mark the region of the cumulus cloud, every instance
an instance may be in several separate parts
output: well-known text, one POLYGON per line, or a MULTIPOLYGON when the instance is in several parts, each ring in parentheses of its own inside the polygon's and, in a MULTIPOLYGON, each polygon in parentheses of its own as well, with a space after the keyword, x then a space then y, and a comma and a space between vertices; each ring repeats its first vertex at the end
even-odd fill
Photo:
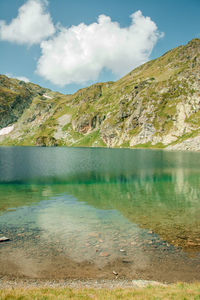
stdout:
POLYGON ((6 76, 10 78, 15 78, 21 81, 23 81, 27 83, 31 81, 26 77, 24 76, 14 76, 14 75, 10 73, 6 73, 6 76))
POLYGON ((18 11, 18 16, 9 23, 11 24, 6 24, 4 20, 0 20, 0 39, 11 42, 15 42, 19 44, 28 44, 30 45, 39 43, 43 40, 55 33, 55 29, 53 24, 51 20, 50 13, 46 12, 47 0, 28 0, 25 4, 20 7, 18 11))
POLYGON ((129 27, 121 28, 118 22, 113 22, 109 16, 103 15, 99 16, 97 22, 87 25, 82 23, 77 26, 73 26, 69 28, 65 28, 61 27, 59 32, 50 39, 41 43, 42 54, 38 62, 37 69, 37 73, 53 83, 61 86, 72 83, 83 83, 92 80, 96 80, 101 71, 105 68, 111 70, 114 74, 123 75, 139 65, 147 61, 157 40, 161 35, 158 30, 156 24, 148 17, 144 17, 141 11, 137 11, 131 15, 131 23, 129 27))
POLYGON ((31 81, 26 77, 24 76, 18 76, 15 78, 21 81, 23 81, 27 83, 31 81))

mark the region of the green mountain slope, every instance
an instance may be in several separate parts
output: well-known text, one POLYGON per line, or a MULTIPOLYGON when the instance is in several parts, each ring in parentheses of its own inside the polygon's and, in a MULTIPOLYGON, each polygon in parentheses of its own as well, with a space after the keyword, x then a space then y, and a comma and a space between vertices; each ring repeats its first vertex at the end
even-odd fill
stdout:
POLYGON ((80 90, 72 95, 62 95, 29 83, 22 82, 2 76, 0 78, 0 128, 13 124, 12 131, 7 134, 0 134, 0 143, 4 145, 52 145, 85 146, 132 147, 146 147, 178 149, 200 150, 200 39, 194 39, 186 45, 175 48, 160 57, 137 68, 116 82, 99 83, 80 90))

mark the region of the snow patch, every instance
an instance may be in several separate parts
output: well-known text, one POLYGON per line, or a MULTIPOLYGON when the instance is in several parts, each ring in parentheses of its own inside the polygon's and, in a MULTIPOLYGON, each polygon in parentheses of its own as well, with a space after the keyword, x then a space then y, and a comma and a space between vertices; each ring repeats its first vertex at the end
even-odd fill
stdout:
POLYGON ((53 98, 45 94, 43 94, 43 98, 44 97, 48 99, 52 99, 53 98))
POLYGON ((0 136, 8 134, 14 129, 14 125, 10 125, 12 126, 5 127, 1 129, 0 130, 0 136))

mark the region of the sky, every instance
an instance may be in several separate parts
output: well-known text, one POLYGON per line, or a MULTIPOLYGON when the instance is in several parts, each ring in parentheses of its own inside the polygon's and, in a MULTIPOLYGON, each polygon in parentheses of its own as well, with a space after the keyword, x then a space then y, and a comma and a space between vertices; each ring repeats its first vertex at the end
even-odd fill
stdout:
POLYGON ((185 44, 193 38, 200 38, 200 0, 95 0, 0 0, 0 73, 8 76, 35 83, 47 88, 67 94, 73 93, 79 89, 90 85, 96 82, 115 81, 133 69, 149 60, 159 57, 172 48, 185 44))

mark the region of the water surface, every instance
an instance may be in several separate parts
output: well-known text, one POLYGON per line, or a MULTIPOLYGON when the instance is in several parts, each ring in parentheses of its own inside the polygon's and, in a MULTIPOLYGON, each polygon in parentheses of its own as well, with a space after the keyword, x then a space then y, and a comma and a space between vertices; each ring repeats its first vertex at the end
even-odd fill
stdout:
POLYGON ((68 277, 83 278, 89 277, 112 278, 116 272, 119 277, 153 279, 166 281, 187 280, 200 280, 200 217, 200 154, 187 152, 172 152, 152 150, 109 149, 87 148, 48 148, 16 147, 0 147, 0 234, 11 238, 10 242, 0 244, 0 275, 23 276, 46 278, 64 278, 68 277))

